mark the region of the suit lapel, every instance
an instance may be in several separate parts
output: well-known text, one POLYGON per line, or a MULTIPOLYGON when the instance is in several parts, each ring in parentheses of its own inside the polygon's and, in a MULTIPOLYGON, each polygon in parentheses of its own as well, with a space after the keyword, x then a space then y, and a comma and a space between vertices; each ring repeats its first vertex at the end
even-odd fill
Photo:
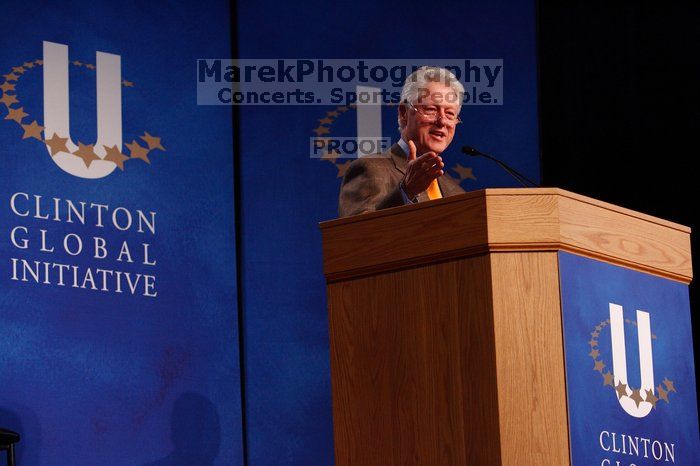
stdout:
POLYGON ((453 187, 451 181, 448 177, 450 176, 447 171, 445 166, 444 175, 438 178, 438 184, 440 188, 443 197, 447 197, 453 193, 453 187))
POLYGON ((392 160, 394 164, 395 168, 403 174, 405 174, 406 167, 407 163, 407 156, 400 147, 398 143, 393 145, 392 145, 389 151, 392 160))
POLYGON ((446 172, 443 176, 438 179, 438 183, 440 187, 443 197, 446 197, 464 192, 460 185, 458 181, 453 178, 446 172))

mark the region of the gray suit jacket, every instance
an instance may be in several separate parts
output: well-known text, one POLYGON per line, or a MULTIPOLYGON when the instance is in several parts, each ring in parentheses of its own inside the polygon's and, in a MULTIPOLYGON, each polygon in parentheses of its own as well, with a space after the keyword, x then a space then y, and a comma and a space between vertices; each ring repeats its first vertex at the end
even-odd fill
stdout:
MULTIPOLYGON (((346 172, 342 183, 339 199, 339 216, 343 217, 386 208, 404 205, 404 200, 399 188, 399 184, 403 178, 406 170, 407 160, 406 156, 398 144, 394 144, 388 151, 382 154, 360 158, 351 163, 346 172)), ((438 184, 444 198, 466 192, 448 175, 444 175, 438 178, 438 184)), ((417 197, 419 203, 429 200, 426 192, 422 192, 417 197)))

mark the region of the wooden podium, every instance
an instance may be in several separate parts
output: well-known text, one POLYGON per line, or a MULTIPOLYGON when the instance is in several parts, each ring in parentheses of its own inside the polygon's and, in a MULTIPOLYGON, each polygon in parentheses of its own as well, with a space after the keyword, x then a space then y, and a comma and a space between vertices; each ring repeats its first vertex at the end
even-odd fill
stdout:
POLYGON ((565 251, 686 283, 692 280, 689 228, 562 190, 544 189, 492 189, 321 223, 329 313, 336 465, 391 465, 538 465, 557 466, 570 464, 564 356, 557 252, 565 251))

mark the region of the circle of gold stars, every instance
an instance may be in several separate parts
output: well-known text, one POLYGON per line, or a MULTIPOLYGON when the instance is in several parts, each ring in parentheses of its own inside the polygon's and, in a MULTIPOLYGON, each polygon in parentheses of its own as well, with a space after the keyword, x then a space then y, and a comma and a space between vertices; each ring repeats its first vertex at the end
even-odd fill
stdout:
MULTIPOLYGON (((645 401, 649 403, 656 409, 658 400, 662 400, 670 404, 669 396, 671 392, 676 392, 674 382, 666 378, 656 388, 658 394, 658 398, 654 393, 653 389, 644 391, 644 397, 642 396, 641 389, 636 389, 618 381, 616 386, 614 382, 614 374, 609 371, 604 371, 606 365, 602 359, 599 359, 601 354, 598 348, 598 342, 602 329, 606 327, 611 323, 609 319, 599 323, 591 334, 591 340, 587 341, 591 350, 588 354, 593 360, 594 363, 593 370, 601 375, 603 382, 603 386, 609 386, 615 391, 618 398, 627 397, 633 400, 638 407, 641 402, 645 401), (628 388, 632 391, 631 396, 626 393, 628 388)), ((629 319, 624 319, 627 325, 637 326, 637 322, 629 319)), ((652 334, 651 339, 657 339, 656 335, 652 334)))
MULTIPOLYGON (((61 152, 67 153, 80 158, 85 164, 88 169, 93 161, 100 160, 112 162, 123 172, 125 162, 138 159, 146 163, 151 164, 148 156, 150 152, 157 149, 162 151, 166 151, 161 142, 161 138, 145 132, 139 138, 145 142, 145 148, 136 140, 125 144, 129 151, 129 155, 124 154, 116 145, 111 147, 103 146, 107 155, 102 159, 95 153, 93 144, 87 144, 77 141, 78 149, 71 151, 67 148, 68 135, 60 135, 56 133, 46 140, 43 134, 45 128, 35 120, 25 125, 24 120, 32 120, 29 114, 24 111, 24 107, 18 106, 20 102, 16 89, 16 85, 26 72, 36 67, 42 67, 43 61, 39 59, 28 61, 19 66, 13 67, 11 72, 3 75, 4 80, 0 87, 2 94, 0 101, 8 111, 3 120, 13 121, 23 129, 22 139, 35 139, 43 143, 47 146, 52 157, 61 152)), ((93 71, 97 68, 94 64, 74 60, 70 62, 71 65, 93 71)), ((121 83, 123 87, 134 87, 134 83, 123 79, 121 83)))
MULTIPOLYGON (((341 153, 334 149, 327 150, 326 148, 330 142, 330 137, 321 137, 324 135, 330 135, 332 125, 339 116, 346 112, 351 108, 356 108, 356 104, 348 104, 350 105, 338 106, 334 110, 326 112, 325 117, 317 120, 319 124, 312 132, 316 134, 318 140, 323 141, 324 145, 323 154, 319 159, 333 163, 338 171, 337 178, 342 178, 353 159, 347 160, 341 163, 338 160, 341 153)), ((454 180, 459 184, 466 179, 476 180, 471 167, 465 167, 460 164, 456 164, 450 169, 458 174, 459 178, 454 180)), ((444 171, 446 175, 450 176, 448 172, 444 171)), ((387 104, 393 106, 396 104, 387 104)))
POLYGON ((319 124, 318 127, 312 130, 320 141, 323 141, 324 145, 323 154, 320 159, 331 163, 338 169, 337 178, 343 177, 352 160, 348 160, 341 163, 338 159, 341 153, 334 149, 328 150, 326 148, 331 139, 327 137, 322 137, 322 135, 330 135, 331 129, 330 125, 342 114, 346 112, 351 108, 355 108, 356 104, 352 104, 344 106, 338 106, 333 110, 327 112, 324 118, 318 120, 319 124))

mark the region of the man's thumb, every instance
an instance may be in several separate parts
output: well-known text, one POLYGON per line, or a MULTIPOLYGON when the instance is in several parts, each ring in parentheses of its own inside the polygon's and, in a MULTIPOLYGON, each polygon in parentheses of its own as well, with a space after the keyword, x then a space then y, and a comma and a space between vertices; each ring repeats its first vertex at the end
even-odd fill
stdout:
POLYGON ((416 147, 413 141, 409 139, 408 144, 409 148, 408 161, 415 160, 417 152, 416 147))

